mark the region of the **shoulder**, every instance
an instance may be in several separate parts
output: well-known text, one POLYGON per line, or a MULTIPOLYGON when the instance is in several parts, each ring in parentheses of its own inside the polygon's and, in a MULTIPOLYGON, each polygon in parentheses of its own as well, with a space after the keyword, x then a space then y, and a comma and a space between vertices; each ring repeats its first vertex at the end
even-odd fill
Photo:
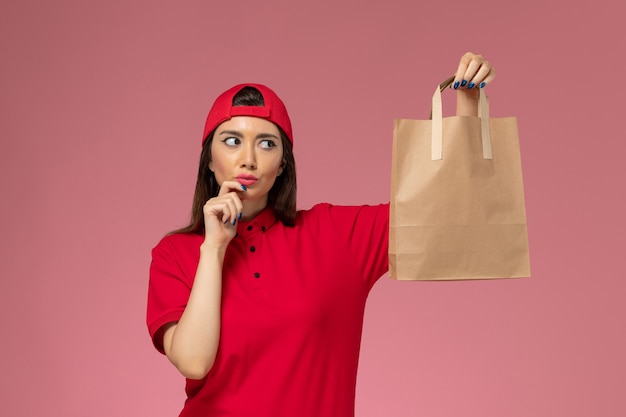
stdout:
POLYGON ((201 235, 185 233, 179 233, 164 236, 152 250, 151 255, 152 260, 150 270, 151 281, 156 281, 173 278, 184 281, 191 285, 199 259, 200 246, 203 240, 201 235))
POLYGON ((153 256, 156 254, 168 254, 173 255, 177 253, 196 252, 203 241, 203 236, 195 233, 175 233, 164 236, 153 248, 152 251, 153 256))
POLYGON ((345 222, 350 220, 354 220, 358 218, 388 218, 389 212, 389 204, 348 206, 340 205, 335 205, 328 203, 320 203, 307 210, 302 210, 298 211, 296 219, 296 224, 305 224, 312 221, 321 221, 323 220, 335 222, 345 222))

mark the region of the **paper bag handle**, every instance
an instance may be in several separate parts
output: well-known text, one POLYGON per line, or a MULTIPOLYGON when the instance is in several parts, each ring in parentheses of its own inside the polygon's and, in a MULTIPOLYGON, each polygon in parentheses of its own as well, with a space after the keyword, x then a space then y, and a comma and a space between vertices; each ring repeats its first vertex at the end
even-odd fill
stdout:
MULTIPOLYGON (((432 160, 439 160, 443 159, 442 118, 442 103, 441 92, 450 86, 454 80, 454 75, 441 83, 436 89, 432 99, 432 153, 432 160)), ((481 121, 481 132, 483 155, 483 159, 493 159, 489 123, 489 110, 488 101, 483 89, 479 87, 479 99, 478 116, 481 121)))

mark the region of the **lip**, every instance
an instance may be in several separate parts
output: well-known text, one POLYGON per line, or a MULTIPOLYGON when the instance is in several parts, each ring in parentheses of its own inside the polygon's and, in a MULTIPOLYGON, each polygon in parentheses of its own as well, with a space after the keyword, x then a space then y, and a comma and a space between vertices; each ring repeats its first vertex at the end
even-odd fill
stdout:
POLYGON ((246 174, 240 174, 235 178, 239 181, 238 182, 245 186, 249 186, 257 182, 259 180, 254 175, 246 174))

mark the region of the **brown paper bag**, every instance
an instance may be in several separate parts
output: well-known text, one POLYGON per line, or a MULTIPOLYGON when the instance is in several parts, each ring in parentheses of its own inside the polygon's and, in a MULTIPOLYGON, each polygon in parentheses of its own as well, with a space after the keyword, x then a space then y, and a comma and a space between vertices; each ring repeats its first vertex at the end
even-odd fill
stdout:
POLYGON ((458 116, 442 118, 441 92, 452 83, 452 78, 442 83, 435 91, 432 102, 432 120, 395 119, 393 139, 389 255, 391 277, 400 280, 458 280, 525 277, 530 276, 529 254, 521 163, 516 117, 489 118, 488 103, 484 91, 480 90, 479 117, 458 116))

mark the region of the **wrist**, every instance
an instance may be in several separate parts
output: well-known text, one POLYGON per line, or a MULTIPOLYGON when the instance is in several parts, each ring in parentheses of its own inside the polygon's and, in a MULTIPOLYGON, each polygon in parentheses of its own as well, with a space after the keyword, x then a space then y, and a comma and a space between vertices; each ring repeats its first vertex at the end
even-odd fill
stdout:
POLYGON ((223 259, 225 255, 226 249, 229 243, 223 244, 218 244, 211 242, 204 241, 200 246, 200 253, 201 257, 208 256, 206 257, 216 256, 223 259))

